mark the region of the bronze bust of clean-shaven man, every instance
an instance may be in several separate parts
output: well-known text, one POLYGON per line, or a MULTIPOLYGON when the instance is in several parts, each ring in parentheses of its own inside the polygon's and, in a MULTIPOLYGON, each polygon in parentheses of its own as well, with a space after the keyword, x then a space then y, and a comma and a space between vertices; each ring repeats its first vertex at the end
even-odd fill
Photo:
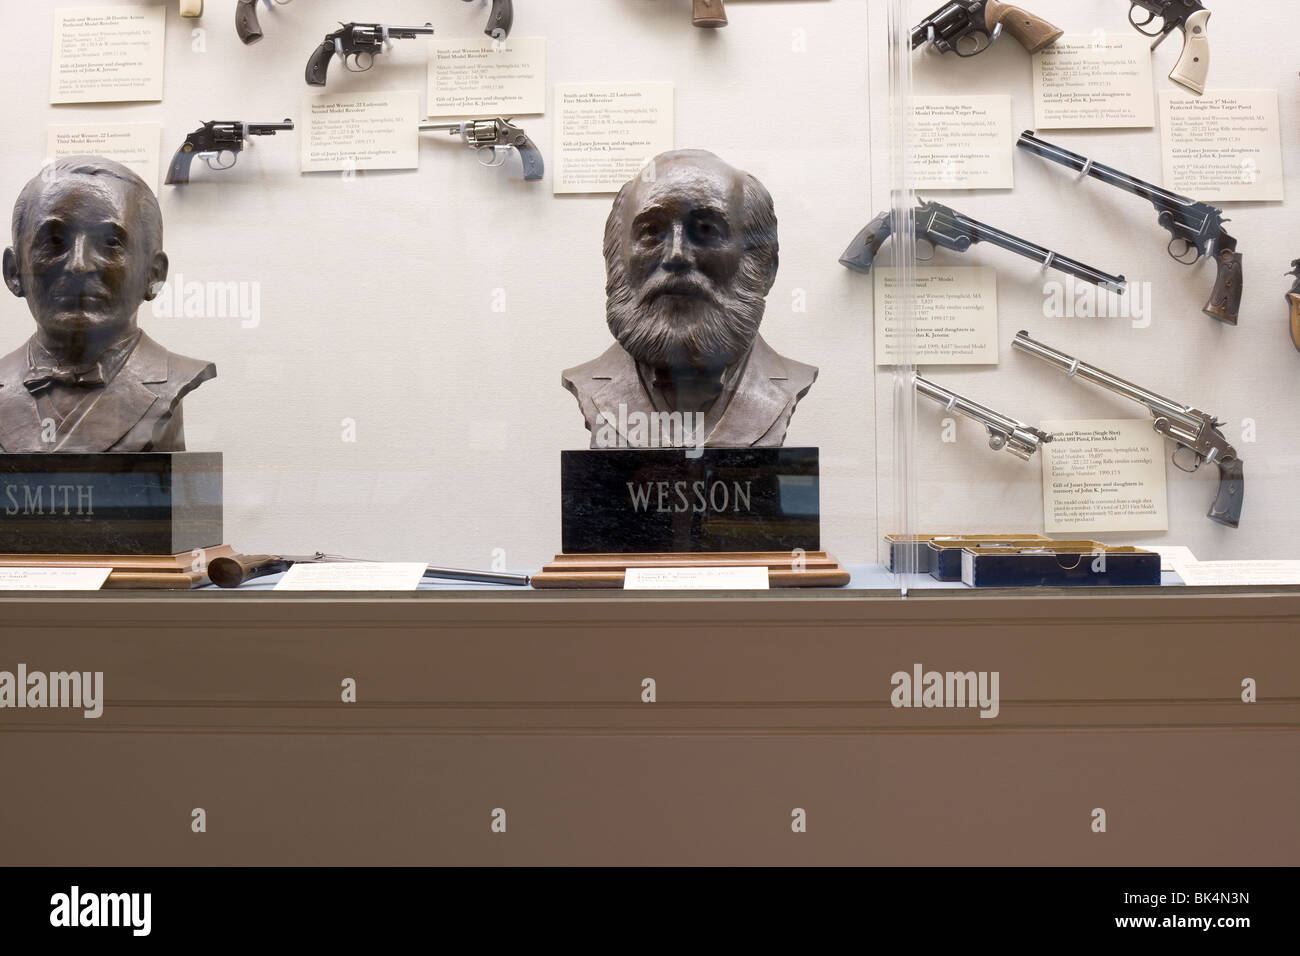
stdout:
POLYGON ((795 407, 816 380, 817 368, 778 355, 758 333, 778 266, 777 222, 772 197, 757 179, 704 150, 678 150, 659 155, 648 168, 653 174, 638 176, 620 190, 607 221, 604 244, 607 272, 607 323, 617 342, 598 358, 562 373, 562 384, 577 398, 595 447, 634 447, 650 443, 628 426, 662 414, 681 413, 701 423, 703 435, 661 444, 690 444, 720 447, 782 446, 795 407))
POLYGON ((175 451, 185 450, 181 402, 188 393, 217 374, 213 364, 170 353, 139 329, 136 316, 143 302, 156 298, 168 274, 168 258, 162 248, 163 226, 159 203, 148 185, 124 165, 97 157, 81 156, 56 160, 24 186, 13 213, 13 244, 3 255, 3 281, 14 295, 25 299, 38 327, 29 341, 0 360, 0 451, 76 453, 175 451))

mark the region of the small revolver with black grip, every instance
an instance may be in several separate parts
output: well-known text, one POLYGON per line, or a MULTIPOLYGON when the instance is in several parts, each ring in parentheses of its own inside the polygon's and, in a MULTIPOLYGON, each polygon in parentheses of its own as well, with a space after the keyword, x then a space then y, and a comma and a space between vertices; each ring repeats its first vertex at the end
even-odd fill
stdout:
POLYGON ((201 158, 214 171, 232 168, 236 164, 238 155, 245 147, 247 138, 251 136, 266 136, 294 129, 294 123, 287 117, 283 122, 258 124, 235 121, 215 121, 207 122, 187 136, 183 144, 174 155, 165 181, 166 185, 183 185, 189 182, 191 165, 195 158, 201 158))
POLYGON ((388 50, 393 39, 412 39, 424 35, 431 35, 435 32, 431 24, 420 27, 392 26, 386 24, 354 23, 339 24, 342 28, 327 35, 309 59, 305 72, 307 85, 326 86, 330 62, 336 55, 342 60, 347 71, 357 73, 366 72, 373 67, 376 56, 388 50))

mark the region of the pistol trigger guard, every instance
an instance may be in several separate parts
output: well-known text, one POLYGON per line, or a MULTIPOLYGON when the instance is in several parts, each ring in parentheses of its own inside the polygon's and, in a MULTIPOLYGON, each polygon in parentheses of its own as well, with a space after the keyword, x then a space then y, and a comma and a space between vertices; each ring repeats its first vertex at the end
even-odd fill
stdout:
POLYGON ((1194 265, 1202 258, 1202 254, 1195 244, 1184 238, 1175 236, 1168 244, 1167 251, 1170 257, 1175 261, 1185 265, 1194 265), (1175 252, 1175 245, 1182 242, 1183 247, 1181 252, 1175 252), (1190 254, 1195 251, 1195 255, 1190 254))
POLYGON ((988 50, 1001 32, 1002 27, 999 23, 994 29, 993 35, 980 30, 974 30, 959 37, 952 43, 952 49, 959 57, 968 58, 977 56, 988 50), (963 42, 967 40, 971 40, 974 44, 974 48, 968 48, 970 52, 963 52, 963 42))
POLYGON ((1181 445, 1173 451, 1172 462, 1179 470, 1189 474, 1197 472, 1200 468, 1202 464, 1202 459, 1193 449, 1186 446, 1181 445), (1182 464, 1179 459, 1180 453, 1189 453, 1192 457, 1194 464, 1192 467, 1187 467, 1182 464))
POLYGON ((505 164, 507 158, 506 154, 509 150, 494 146, 481 146, 476 149, 478 160, 483 166, 490 168, 498 167, 505 164))
POLYGON ((1160 33, 1162 40, 1164 35, 1164 27, 1163 18, 1159 18, 1162 20, 1161 27, 1153 32, 1149 32, 1143 28, 1155 22, 1158 18, 1155 12, 1145 10, 1145 8, 1140 8, 1138 4, 1134 3, 1130 5, 1129 18, 1129 23, 1139 32, 1148 37, 1153 37, 1160 33), (1139 21, 1134 19, 1134 13, 1140 9, 1148 14, 1147 19, 1139 21))

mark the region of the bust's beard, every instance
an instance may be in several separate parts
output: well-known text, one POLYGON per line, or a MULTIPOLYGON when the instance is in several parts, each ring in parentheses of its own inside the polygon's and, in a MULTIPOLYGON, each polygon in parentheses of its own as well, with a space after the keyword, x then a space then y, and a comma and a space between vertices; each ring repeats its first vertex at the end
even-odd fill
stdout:
POLYGON ((611 332, 624 349, 637 361, 654 368, 716 374, 740 360, 750 349, 759 329, 766 307, 762 286, 742 268, 733 288, 721 293, 709 290, 703 298, 678 295, 655 295, 655 285, 633 289, 620 269, 610 273, 607 285, 607 321, 611 332))

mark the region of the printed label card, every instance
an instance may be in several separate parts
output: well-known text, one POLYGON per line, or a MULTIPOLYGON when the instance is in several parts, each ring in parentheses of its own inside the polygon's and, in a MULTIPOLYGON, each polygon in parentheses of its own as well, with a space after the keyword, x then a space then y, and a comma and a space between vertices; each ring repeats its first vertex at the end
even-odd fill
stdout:
POLYGON ((1300 561, 1290 560, 1243 560, 1239 561, 1181 561, 1176 564, 1175 570, 1186 585, 1197 587, 1226 586, 1272 586, 1300 584, 1300 561))
POLYGON ((1002 95, 987 96, 916 96, 911 98, 909 121, 909 167, 916 189, 1010 189, 1014 187, 1013 168, 1016 134, 1013 127, 1011 97, 1002 95))
POLYGON ((1162 531, 1168 528, 1166 475, 1164 438, 1154 431, 1149 420, 1054 421, 1042 423, 1041 427, 1055 436, 1053 441, 1042 446, 1044 515, 1045 533, 1162 531))
MULTIPOLYGON (((996 365, 999 361, 997 276, 995 269, 985 267, 937 267, 917 266, 914 273, 915 363, 921 365, 996 365)), ((879 367, 903 363, 906 342, 898 317, 897 298, 902 285, 897 269, 877 266, 874 270, 875 353, 879 367)))
POLYGON ((1152 60, 1148 41, 1139 35, 1098 33, 1091 35, 1065 36, 1032 58, 1035 101, 1035 121, 1037 129, 1084 128, 1149 128, 1155 125, 1152 60))
POLYGON ((287 570, 283 577, 273 588, 277 591, 414 591, 418 589, 427 568, 423 563, 393 562, 383 563, 359 562, 353 563, 296 564, 287 570))
POLYGON ((674 146, 674 86, 669 83, 646 83, 605 83, 557 84, 554 89, 555 194, 617 192, 628 180, 641 173, 648 160, 674 146))
POLYGON ((1202 201, 1283 201, 1284 193, 1281 135, 1277 92, 1272 90, 1214 91, 1198 97, 1170 92, 1161 94, 1161 128, 1165 188, 1202 201))
POLYGON ((110 6, 63 8, 54 11, 50 104, 149 101, 162 101, 166 6, 110 6))
POLYGON ((160 163, 161 125, 156 123, 106 124, 52 125, 48 127, 46 156, 55 159, 78 155, 93 155, 115 160, 133 170, 157 192, 159 187, 160 163))
POLYGON ((429 40, 428 117, 504 117, 544 113, 546 106, 546 38, 513 37, 500 42, 484 36, 472 38, 434 36, 429 40))
POLYGON ((301 167, 303 172, 402 169, 418 169, 419 94, 415 91, 380 92, 328 94, 307 97, 304 101, 301 167))

